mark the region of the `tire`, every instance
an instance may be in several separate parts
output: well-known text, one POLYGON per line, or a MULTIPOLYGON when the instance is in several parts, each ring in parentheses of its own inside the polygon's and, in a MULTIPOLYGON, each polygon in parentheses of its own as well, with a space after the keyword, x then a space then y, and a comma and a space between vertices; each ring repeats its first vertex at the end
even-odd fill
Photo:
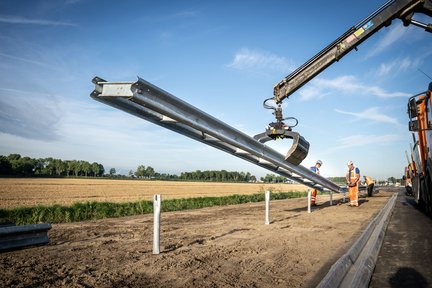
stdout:
POLYGON ((429 197, 430 198, 427 188, 427 181, 426 183, 427 178, 423 178, 423 179, 421 182, 420 200, 419 203, 420 208, 423 212, 429 216, 431 216, 430 211, 430 205, 431 205, 430 201, 429 197))
POLYGON ((409 196, 413 196, 413 194, 412 187, 407 186, 405 187, 406 191, 406 195, 409 196))
POLYGON ((428 174, 427 176, 422 178, 420 182, 420 192, 419 207, 421 211, 422 211, 430 217, 432 217, 432 203, 431 190, 429 189, 431 186, 430 184, 431 178, 428 174))
POLYGON ((428 216, 432 218, 432 177, 431 170, 428 169, 426 177, 424 177, 423 186, 423 190, 422 192, 425 204, 425 211, 428 216))
POLYGON ((420 177, 418 176, 414 177, 413 176, 412 183, 412 193, 415 199, 415 202, 419 204, 420 200, 420 190, 421 188, 420 177))

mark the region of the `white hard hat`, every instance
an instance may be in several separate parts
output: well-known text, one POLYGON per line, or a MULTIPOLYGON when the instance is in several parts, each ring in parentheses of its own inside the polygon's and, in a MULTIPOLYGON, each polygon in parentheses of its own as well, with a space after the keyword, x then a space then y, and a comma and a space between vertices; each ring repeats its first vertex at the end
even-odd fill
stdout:
POLYGON ((317 160, 316 164, 322 165, 322 161, 321 160, 317 160))
POLYGON ((353 160, 352 162, 351 160, 347 162, 347 165, 353 165, 353 160))

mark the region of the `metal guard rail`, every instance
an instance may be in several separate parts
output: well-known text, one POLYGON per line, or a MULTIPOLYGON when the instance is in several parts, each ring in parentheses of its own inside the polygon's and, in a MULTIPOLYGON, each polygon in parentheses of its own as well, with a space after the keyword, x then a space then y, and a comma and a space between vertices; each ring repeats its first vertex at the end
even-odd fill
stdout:
POLYGON ((322 191, 327 189, 334 192, 342 192, 341 187, 329 180, 300 165, 296 166, 284 160, 284 156, 273 149, 259 142, 252 137, 236 129, 148 82, 140 78, 135 82, 108 82, 96 76, 92 81, 95 85, 95 90, 91 93, 91 97, 96 100, 183 135, 221 150, 293 180, 308 187, 322 191))

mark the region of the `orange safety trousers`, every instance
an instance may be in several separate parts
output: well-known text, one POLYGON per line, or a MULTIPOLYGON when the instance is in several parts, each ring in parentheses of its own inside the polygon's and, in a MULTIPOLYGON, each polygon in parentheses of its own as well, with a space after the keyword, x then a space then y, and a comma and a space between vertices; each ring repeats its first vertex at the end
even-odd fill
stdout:
POLYGON ((348 189, 350 200, 350 205, 358 207, 359 206, 358 201, 358 187, 357 185, 353 187, 348 187, 348 189))
POLYGON ((315 189, 314 188, 311 192, 311 205, 315 205, 316 204, 316 200, 317 190, 315 189))

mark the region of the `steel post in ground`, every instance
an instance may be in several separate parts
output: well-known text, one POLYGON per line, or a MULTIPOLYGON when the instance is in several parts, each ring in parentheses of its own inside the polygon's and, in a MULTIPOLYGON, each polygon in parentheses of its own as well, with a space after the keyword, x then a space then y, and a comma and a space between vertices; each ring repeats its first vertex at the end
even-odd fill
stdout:
POLYGON ((269 218, 270 202, 270 191, 265 191, 265 210, 266 208, 265 215, 265 224, 268 225, 270 224, 269 218))
POLYGON ((308 189, 308 194, 307 199, 308 203, 307 205, 308 209, 308 213, 311 213, 311 191, 312 190, 308 189))
POLYGON ((330 206, 334 205, 333 204, 332 197, 332 191, 330 191, 330 206))
POLYGON ((153 243, 153 254, 159 254, 160 252, 160 218, 161 202, 161 198, 159 194, 153 196, 153 212, 154 216, 153 243))

